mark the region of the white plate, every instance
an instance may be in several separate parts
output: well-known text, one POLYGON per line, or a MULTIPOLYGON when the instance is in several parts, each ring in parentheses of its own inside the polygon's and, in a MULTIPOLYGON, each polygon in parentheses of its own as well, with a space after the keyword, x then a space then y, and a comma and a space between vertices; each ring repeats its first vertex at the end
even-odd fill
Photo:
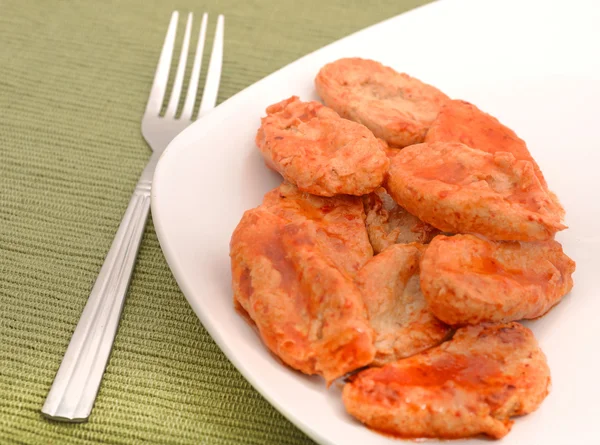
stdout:
MULTIPOLYGON (((296 374, 273 359, 254 332, 233 310, 230 285, 229 238, 245 210, 260 204, 263 194, 279 183, 279 177, 266 169, 253 142, 265 106, 294 94, 304 99, 317 99, 312 83, 321 65, 344 56, 360 56, 375 59, 435 85, 453 97, 469 100, 499 118, 526 140, 552 188, 566 206, 569 229, 558 236, 568 254, 578 262, 574 292, 544 318, 530 324, 549 360, 553 378, 553 390, 537 412, 518 420, 503 444, 600 444, 595 432, 600 412, 600 364, 598 343, 600 308, 600 274, 598 222, 600 218, 600 129, 598 124, 600 97, 600 59, 598 55, 600 11, 597 1, 518 1, 448 0, 431 4, 364 30, 306 56, 234 96, 176 138, 161 159, 155 175, 152 196, 153 219, 162 248, 177 281, 200 320, 230 360, 263 396, 308 435, 322 444, 383 444, 399 442, 374 433, 346 416, 336 386, 327 391, 321 379, 296 374)), ((469 440, 452 443, 473 445, 487 441, 469 440)))

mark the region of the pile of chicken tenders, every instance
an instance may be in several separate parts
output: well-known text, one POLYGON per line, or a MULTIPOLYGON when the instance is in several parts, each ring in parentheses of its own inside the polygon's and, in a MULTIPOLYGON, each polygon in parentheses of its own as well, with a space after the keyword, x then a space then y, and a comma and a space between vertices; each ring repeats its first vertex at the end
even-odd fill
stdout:
POLYGON ((495 118, 465 101, 453 100, 434 87, 369 59, 345 58, 324 66, 315 77, 316 89, 324 103, 303 101, 294 96, 268 107, 255 139, 267 166, 283 175, 283 184, 266 194, 262 205, 245 213, 230 240, 234 303, 238 312, 254 325, 268 349, 287 365, 303 373, 321 375, 328 384, 345 376, 342 398, 348 412, 371 429, 401 437, 461 438, 483 434, 499 439, 510 431, 513 417, 534 411, 548 394, 550 374, 546 359, 531 331, 516 321, 543 316, 572 289, 575 265, 553 236, 563 228, 564 211, 522 139, 495 118))

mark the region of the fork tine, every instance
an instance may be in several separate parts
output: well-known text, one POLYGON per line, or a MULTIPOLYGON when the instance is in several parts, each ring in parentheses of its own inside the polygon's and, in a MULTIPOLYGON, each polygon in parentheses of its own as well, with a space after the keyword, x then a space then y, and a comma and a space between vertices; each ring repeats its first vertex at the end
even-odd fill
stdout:
POLYGON ((146 109, 146 113, 159 114, 161 109, 167 85, 174 46, 178 19, 178 12, 174 11, 172 15, 159 60, 156 70, 148 102, 146 109))
POLYGON ((167 110, 166 109, 165 117, 174 118, 178 107, 186 68, 188 52, 189 52, 189 46, 193 16, 193 15, 190 11, 188 18, 184 34, 184 39, 182 45, 180 56, 177 69, 176 75, 167 110))
POLYGON ((194 106, 196 99, 199 80, 202 62, 203 52, 206 36, 206 31, 208 18, 208 14, 204 12, 202 19, 196 50, 194 61, 187 93, 183 109, 180 118, 183 119, 191 119, 192 117, 194 106))
POLYGON ((216 104, 221 72, 223 56, 224 26, 224 15, 219 15, 218 17, 212 51, 209 64, 209 67, 198 116, 200 118, 213 108, 216 104))

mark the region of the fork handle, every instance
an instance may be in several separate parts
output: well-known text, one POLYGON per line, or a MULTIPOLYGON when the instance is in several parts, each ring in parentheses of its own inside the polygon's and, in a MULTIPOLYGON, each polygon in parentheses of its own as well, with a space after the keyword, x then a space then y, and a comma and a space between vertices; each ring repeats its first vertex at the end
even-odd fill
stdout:
POLYGON ((70 422, 85 422, 90 414, 106 367, 115 337, 128 287, 143 234, 150 206, 151 182, 144 173, 137 185, 117 232, 114 240, 94 285, 41 412, 52 419, 70 422))

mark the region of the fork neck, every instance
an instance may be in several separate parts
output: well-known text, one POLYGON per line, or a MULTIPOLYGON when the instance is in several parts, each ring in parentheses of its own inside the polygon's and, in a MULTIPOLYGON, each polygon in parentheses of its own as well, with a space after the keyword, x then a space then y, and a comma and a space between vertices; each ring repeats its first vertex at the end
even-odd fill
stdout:
POLYGON ((155 169, 159 159, 163 151, 154 151, 140 177, 139 183, 143 183, 152 184, 155 169))

